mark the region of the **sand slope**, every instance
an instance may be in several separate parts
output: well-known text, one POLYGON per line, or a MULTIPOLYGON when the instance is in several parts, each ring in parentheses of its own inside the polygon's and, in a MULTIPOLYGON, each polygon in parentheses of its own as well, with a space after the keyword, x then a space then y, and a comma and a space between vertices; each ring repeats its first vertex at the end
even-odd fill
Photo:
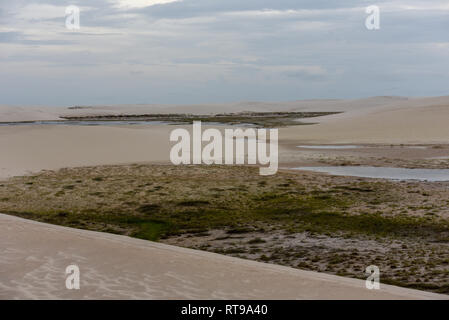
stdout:
POLYGON ((318 124, 309 126, 299 126, 282 129, 280 135, 284 141, 298 141, 318 143, 380 143, 393 144, 422 143, 426 144, 437 143, 445 144, 449 142, 449 97, 440 97, 438 98, 427 98, 398 101, 374 107, 353 109, 341 114, 306 120, 312 122, 319 122, 318 124))
POLYGON ((106 299, 245 299, 437 299, 447 299, 447 296, 406 289, 381 284, 381 290, 366 290, 364 281, 340 277, 250 261, 115 235, 67 228, 40 223, 0 214, 0 299, 106 299), (75 264, 80 268, 81 290, 69 290, 65 288, 65 268, 71 264, 75 264))
POLYGON ((59 113, 66 108, 61 107, 59 108, 46 107, 30 106, 16 106, 0 105, 0 122, 15 122, 28 121, 51 120, 60 120, 59 113))
POLYGON ((169 135, 174 126, 134 126, 130 127, 90 126, 33 126, 0 127, 0 149, 2 153, 0 157, 0 179, 39 171, 45 169, 55 169, 66 167, 108 164, 132 163, 148 161, 157 162, 161 161, 168 162, 170 149, 169 135))

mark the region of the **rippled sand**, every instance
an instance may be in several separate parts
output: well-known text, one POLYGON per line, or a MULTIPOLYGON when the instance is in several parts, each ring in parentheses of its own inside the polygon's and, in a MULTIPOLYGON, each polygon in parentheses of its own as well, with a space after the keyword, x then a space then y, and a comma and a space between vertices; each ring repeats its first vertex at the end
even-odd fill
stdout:
POLYGON ((68 228, 40 223, 0 214, 0 299, 176 299, 378 299, 445 299, 449 297, 430 293, 384 285, 378 291, 366 289, 364 281, 305 271, 224 256, 115 235, 68 228), (80 268, 81 290, 69 290, 65 288, 65 268, 71 264, 75 264, 80 268))

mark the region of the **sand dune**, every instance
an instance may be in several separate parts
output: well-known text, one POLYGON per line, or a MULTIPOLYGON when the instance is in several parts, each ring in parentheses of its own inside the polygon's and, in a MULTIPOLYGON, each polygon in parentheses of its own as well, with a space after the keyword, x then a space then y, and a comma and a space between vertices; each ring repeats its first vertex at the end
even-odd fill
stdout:
POLYGON ((96 126, 32 126, 0 127, 0 149, 5 150, 0 158, 0 178, 21 175, 46 169, 57 169, 62 167, 143 162, 160 162, 169 160, 169 135, 173 127, 169 126, 134 126, 130 127, 96 126))
MULTIPOLYGON (((389 97, 377 97, 357 100, 316 100, 274 104, 270 103, 241 103, 224 105, 200 106, 173 106, 165 109, 161 106, 122 106, 69 110, 65 108, 19 108, 15 111, 10 107, 0 107, 0 121, 12 121, 38 119, 57 119, 59 115, 66 114, 125 113, 173 112, 179 111, 208 113, 212 110, 223 112, 249 110, 261 111, 272 110, 299 111, 345 111, 344 113, 305 120, 319 123, 314 125, 281 128, 279 134, 281 146, 285 143, 313 143, 318 144, 341 143, 380 143, 389 144, 412 143, 449 143, 449 97, 425 98, 413 99, 389 97)), ((69 166, 75 166, 137 162, 169 162, 169 134, 173 126, 158 125, 136 126, 100 126, 96 127, 80 126, 34 126, 0 127, 0 150, 4 150, 0 159, 0 178, 48 169, 54 169, 69 166)))
POLYGON ((29 121, 52 120, 60 120, 59 113, 64 109, 63 107, 57 108, 48 107, 28 106, 16 106, 0 105, 0 122, 14 122, 29 121))
POLYGON ((322 143, 447 143, 449 139, 449 97, 415 98, 391 97, 373 97, 373 98, 350 100, 308 100, 276 103, 246 102, 227 104, 193 105, 178 106, 174 105, 136 105, 100 106, 78 109, 39 107, 12 107, 0 106, 0 122, 11 121, 47 120, 58 119, 63 116, 80 116, 108 114, 182 113, 195 113, 202 114, 245 111, 340 111, 344 113, 323 117, 306 119, 305 122, 320 123, 312 126, 299 126, 280 129, 280 140, 322 143))
POLYGON ((91 106, 71 107, 23 106, 10 106, 0 105, 0 122, 30 121, 37 120, 57 120, 65 116, 115 115, 159 113, 161 114, 178 113, 213 114, 227 112, 231 112, 252 111, 256 112, 279 111, 350 111, 363 110, 390 104, 409 100, 410 99, 399 97, 371 97, 373 98, 348 100, 334 99, 301 100, 289 102, 241 102, 217 104, 218 103, 206 104, 176 105, 148 104, 136 105, 91 106))
POLYGON ((382 284, 380 290, 367 290, 364 281, 323 274, 245 260, 115 235, 68 228, 40 223, 0 214, 0 241, 2 245, 0 249, 0 299, 149 299, 351 299, 447 299, 447 296, 390 286, 382 284), (80 268, 80 290, 69 290, 65 288, 65 268, 73 263, 80 268))
POLYGON ((371 113, 339 115, 326 119, 315 119, 322 122, 318 124, 306 127, 302 126, 293 127, 282 129, 280 135, 283 140, 308 142, 309 143, 366 143, 407 144, 421 143, 426 144, 438 143, 445 144, 449 142, 449 104, 443 106, 439 105, 433 106, 395 108, 379 110, 371 113))

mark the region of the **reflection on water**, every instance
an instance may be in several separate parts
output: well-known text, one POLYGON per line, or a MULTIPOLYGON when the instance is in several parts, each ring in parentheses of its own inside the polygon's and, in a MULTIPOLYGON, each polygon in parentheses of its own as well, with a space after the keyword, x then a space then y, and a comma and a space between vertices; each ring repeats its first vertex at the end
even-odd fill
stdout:
MULTIPOLYGON (((348 149, 367 148, 381 148, 384 146, 370 146, 350 145, 299 145, 298 148, 311 149, 329 149, 333 150, 342 149, 348 149)), ((420 149, 424 150, 427 149, 427 146, 414 146, 397 145, 399 146, 394 146, 397 147, 411 149, 420 149)), ((388 147, 393 147, 393 144, 388 147)))
POLYGON ((404 168, 382 167, 356 166, 332 166, 328 167, 302 167, 294 168, 292 169, 328 173, 333 175, 346 176, 351 176, 371 178, 379 178, 395 180, 415 180, 436 182, 439 181, 449 181, 449 169, 408 169, 404 168))
MULTIPOLYGON (((187 122, 165 121, 133 121, 119 120, 99 121, 95 120, 83 121, 61 120, 56 120, 54 121, 40 121, 18 122, 0 122, 0 126, 12 126, 35 125, 57 125, 90 126, 103 126, 108 125, 112 126, 121 125, 150 125, 173 124, 188 125, 192 124, 187 122)), ((206 126, 227 126, 250 127, 254 127, 254 124, 246 123, 231 123, 209 122, 203 121, 202 124, 206 126)))
POLYGON ((114 121, 116 120, 110 121, 69 121, 71 120, 63 121, 59 121, 43 121, 21 122, 16 122, 0 123, 0 126, 8 126, 31 125, 67 125, 88 126, 111 125, 147 125, 166 124, 166 122, 160 121, 114 121))
POLYGON ((297 148, 314 149, 352 149, 359 148, 362 146, 352 145, 301 145, 296 147, 299 147, 297 148))

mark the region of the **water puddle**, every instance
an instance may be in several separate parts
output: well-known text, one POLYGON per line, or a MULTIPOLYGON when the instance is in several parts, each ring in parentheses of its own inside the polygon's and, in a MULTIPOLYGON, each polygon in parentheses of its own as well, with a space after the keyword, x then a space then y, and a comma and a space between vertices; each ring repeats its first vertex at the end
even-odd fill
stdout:
POLYGON ((301 145, 296 147, 299 147, 297 148, 312 149, 352 149, 361 148, 361 146, 353 145, 301 145))
MULTIPOLYGON (((330 150, 347 149, 368 148, 382 148, 382 146, 371 146, 351 145, 299 145, 298 148, 309 149, 326 149, 330 150)), ((424 150, 427 149, 427 146, 417 146, 409 145, 411 146, 398 145, 393 147, 399 148, 416 149, 420 149, 424 150)), ((383 147, 386 148, 388 147, 383 147)))
MULTIPOLYGON (((62 125, 71 126, 69 125, 78 126, 102 126, 133 125, 160 125, 164 124, 181 125, 191 125, 191 123, 184 122, 168 121, 144 121, 146 120, 138 121, 115 120, 103 121, 91 120, 85 121, 59 120, 53 121, 41 121, 19 122, 0 122, 0 126, 12 126, 35 125, 62 125)), ((205 126, 227 126, 250 127, 254 127, 254 124, 246 123, 240 123, 236 124, 232 123, 208 122, 201 122, 205 126)))
POLYGON ((383 167, 355 166, 330 166, 328 167, 298 167, 292 169, 327 173, 340 176, 350 176, 372 178, 378 178, 394 180, 414 180, 436 182, 449 181, 449 169, 409 169, 405 168, 383 167))
POLYGON ((32 125, 66 125, 87 126, 113 125, 152 125, 165 124, 168 122, 158 121, 114 121, 69 121, 71 120, 63 121, 59 121, 43 121, 21 122, 16 122, 0 123, 0 126, 9 126, 32 125))
POLYGON ((449 160, 449 156, 436 156, 438 157, 433 157, 427 158, 425 159, 432 160, 449 160))

